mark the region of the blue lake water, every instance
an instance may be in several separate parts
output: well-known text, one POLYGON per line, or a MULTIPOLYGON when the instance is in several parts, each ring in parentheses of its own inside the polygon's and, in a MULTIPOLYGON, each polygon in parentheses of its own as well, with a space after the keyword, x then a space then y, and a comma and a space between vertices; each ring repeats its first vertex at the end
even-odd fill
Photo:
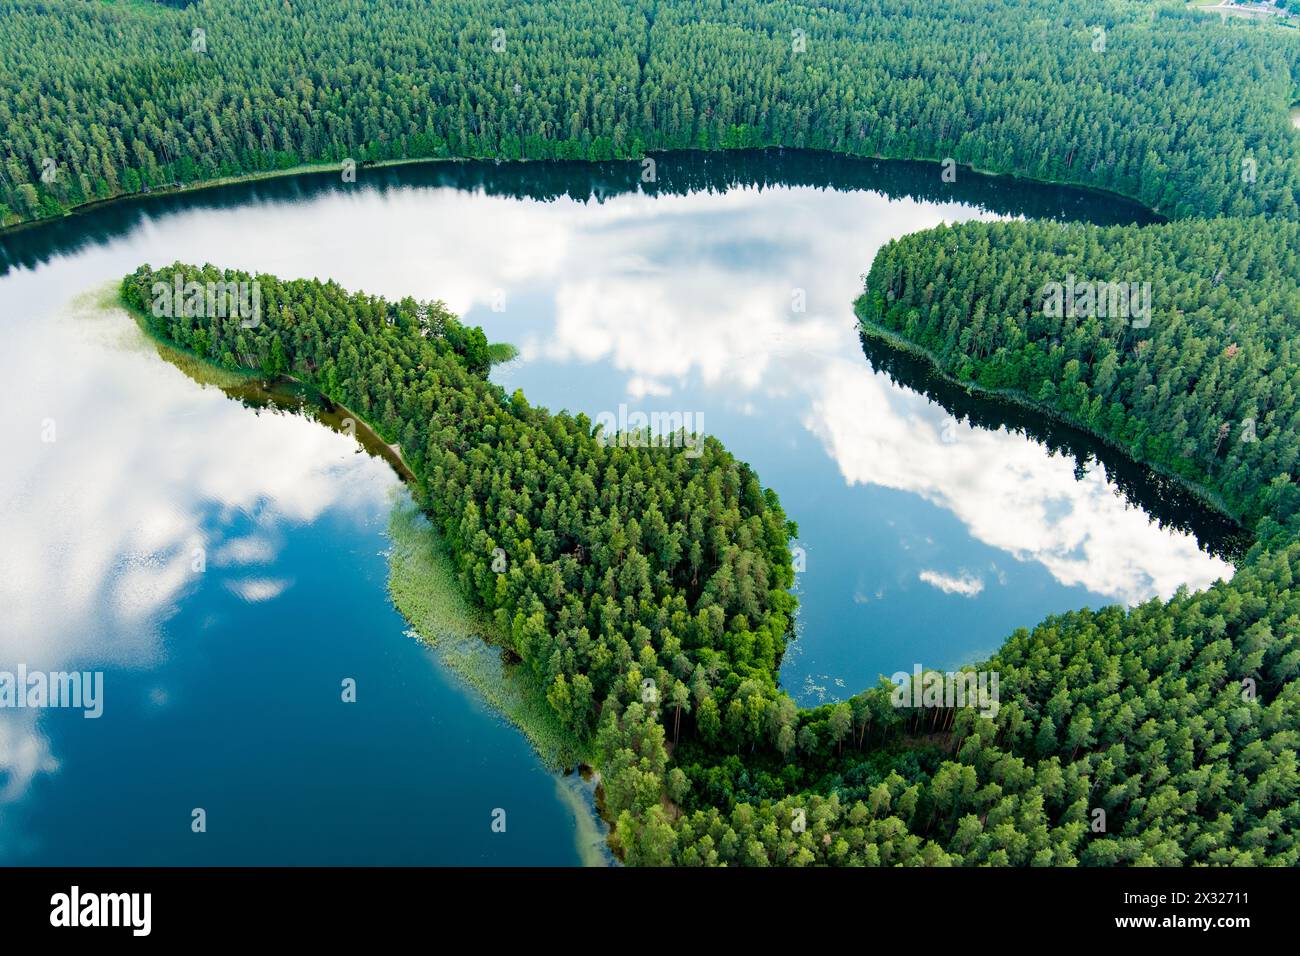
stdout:
POLYGON ((6 531, 0 541, 0 668, 104 670, 105 715, 86 721, 77 712, 0 710, 0 863, 579 863, 582 786, 545 768, 521 736, 411 636, 386 596, 385 525, 401 483, 388 465, 304 416, 249 409, 165 363, 122 312, 101 307, 104 287, 141 263, 208 262, 283 275, 324 277, 380 295, 437 298, 522 354, 492 375, 539 405, 587 412, 690 413, 773 486, 800 530, 799 623, 780 677, 801 704, 841 698, 898 669, 954 666, 990 654, 1012 629, 1077 606, 1135 602, 1232 573, 1230 563, 1203 550, 1221 531, 1191 503, 1074 437, 956 397, 859 341, 851 306, 876 249, 891 238, 946 221, 1021 215, 1125 221, 1140 214, 1102 196, 967 175, 942 185, 937 167, 753 153, 735 157, 663 156, 659 184, 638 185, 639 164, 470 164, 363 171, 356 185, 319 174, 116 206, 0 239, 0 370, 12 432, 0 485, 6 531), (207 832, 191 831, 193 809, 205 809, 207 832), (356 680, 356 703, 341 700, 343 679, 356 680), (507 811, 506 833, 490 828, 496 808, 507 811))

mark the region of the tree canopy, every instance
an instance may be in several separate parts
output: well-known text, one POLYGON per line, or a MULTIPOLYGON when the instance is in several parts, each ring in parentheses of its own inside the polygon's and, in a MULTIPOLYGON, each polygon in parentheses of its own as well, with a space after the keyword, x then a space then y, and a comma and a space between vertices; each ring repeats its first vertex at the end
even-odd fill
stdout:
POLYGON ((159 335, 217 364, 299 377, 365 417, 412 465, 416 493, 453 553, 460 577, 571 733, 594 744, 619 851, 635 864, 1297 864, 1298 510, 1295 485, 1300 157, 1286 110, 1300 97, 1300 39, 1262 24, 1205 17, 1178 4, 1118 0, 447 0, 217 0, 111 3, 98 0, 0 0, 0 225, 52 218, 92 201, 315 164, 445 158, 606 160, 665 150, 781 146, 954 163, 1119 192, 1175 221, 1113 228, 1027 221, 944 227, 888 244, 876 258, 857 309, 867 331, 921 352, 956 381, 1000 392, 1082 426, 1182 480, 1259 531, 1232 581, 1131 609, 1078 610, 1016 633, 982 669, 1000 674, 1003 706, 987 717, 961 706, 897 706, 887 686, 802 711, 776 682, 795 607, 788 542, 793 529, 774 494, 711 437, 697 458, 669 448, 609 445, 586 417, 536 408, 487 381, 488 342, 436 302, 388 301, 315 280, 287 281, 180 264, 127 276, 122 293, 159 335), (1077 280, 1150 286, 1149 325, 1043 310, 1043 288, 1077 280), (262 321, 252 325, 199 308, 166 321, 152 314, 153 284, 257 281, 262 321))
MULTIPOLYGON (((1071 612, 1018 632, 980 669, 1001 675, 997 713, 919 699, 899 707, 888 682, 841 702, 801 711, 777 685, 777 670, 794 609, 788 523, 775 495, 712 437, 694 460, 680 449, 608 443, 583 415, 551 414, 485 380, 481 339, 435 302, 389 302, 315 280, 290 281, 178 264, 156 271, 145 265, 123 282, 123 295, 160 336, 220 364, 300 377, 372 421, 386 440, 401 442, 424 506, 448 541, 465 589, 496 618, 499 630, 570 733, 593 741, 618 848, 632 864, 925 864, 1295 864, 1300 730, 1298 543, 1256 547, 1231 582, 1134 608, 1071 612), (151 312, 155 282, 172 289, 178 273, 183 283, 259 282, 263 315, 255 326, 201 307, 164 319, 151 312)), ((872 283, 887 275, 888 248, 872 273, 872 283)))
POLYGON ((82 203, 171 186, 323 163, 449 157, 602 159, 643 155, 644 150, 782 145, 874 156, 945 159, 987 170, 1111 189, 1167 214, 1295 216, 1300 174, 1286 108, 1297 98, 1300 39, 1241 20, 1222 22, 1172 5, 1096 0, 829 0, 813 4, 778 0, 368 0, 201 0, 186 7, 96 0, 0 0, 0 223, 51 217, 82 203))

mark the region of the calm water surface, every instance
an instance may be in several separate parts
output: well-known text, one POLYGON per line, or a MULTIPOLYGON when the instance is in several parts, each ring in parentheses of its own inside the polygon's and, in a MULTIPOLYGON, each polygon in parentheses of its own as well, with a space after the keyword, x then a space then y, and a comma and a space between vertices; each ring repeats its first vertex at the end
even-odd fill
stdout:
POLYGON ((952 666, 987 656, 1012 629, 1076 606, 1135 602, 1231 574, 1230 554, 1231 530, 1143 471, 1109 459, 1084 438, 941 387, 913 364, 859 340, 850 306, 876 249, 891 238, 943 222, 1017 215, 1119 222, 1143 218, 1132 207, 1095 195, 964 174, 944 185, 935 166, 845 161, 808 154, 659 157, 657 184, 639 185, 640 165, 455 165, 362 171, 352 186, 327 173, 114 206, 0 239, 0 368, 11 432, 0 482, 0 669, 103 669, 105 716, 89 721, 72 711, 0 711, 0 863, 577 863, 581 799, 431 653, 411 639, 385 596, 387 518, 401 484, 388 465, 305 417, 245 407, 163 361, 121 312, 96 305, 106 285, 142 263, 185 261, 328 279, 381 295, 437 298, 522 354, 493 377, 538 404, 584 412, 690 412, 774 487, 801 531, 800 623, 780 676, 803 704, 843 697, 895 670, 952 666), (207 810, 207 833, 191 833, 191 810, 207 810), (357 703, 341 702, 340 682, 356 679, 357 703), (493 809, 507 810, 507 833, 491 832, 493 809))

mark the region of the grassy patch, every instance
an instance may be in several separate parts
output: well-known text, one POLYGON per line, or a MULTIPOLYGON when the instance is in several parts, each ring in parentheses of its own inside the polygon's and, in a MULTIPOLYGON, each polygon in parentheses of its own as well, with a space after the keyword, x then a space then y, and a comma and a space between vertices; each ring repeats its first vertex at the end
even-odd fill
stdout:
POLYGON ((496 710, 522 730, 546 764, 554 769, 571 768, 588 761, 586 750, 561 726, 542 693, 534 687, 516 665, 503 663, 499 638, 487 617, 467 601, 443 542, 409 497, 404 495, 393 507, 389 523, 389 593, 395 606, 411 624, 413 634, 433 648, 437 655, 496 710))
POLYGON ((573 813, 576 826, 575 843, 582 866, 610 866, 616 862, 608 843, 609 828, 597 814, 592 791, 593 784, 577 773, 556 776, 556 790, 558 799, 573 813))

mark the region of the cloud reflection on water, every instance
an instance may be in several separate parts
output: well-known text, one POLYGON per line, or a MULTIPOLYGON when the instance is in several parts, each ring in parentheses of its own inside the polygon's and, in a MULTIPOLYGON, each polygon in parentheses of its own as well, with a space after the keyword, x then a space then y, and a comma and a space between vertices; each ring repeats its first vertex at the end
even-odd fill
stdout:
MULTIPOLYGON (((555 382, 609 372, 623 387, 585 412, 616 407, 623 395, 666 407, 709 402, 771 425, 770 441, 794 448, 798 430, 826 455, 845 486, 868 485, 910 493, 958 518, 972 538, 1046 570, 1059 582, 1128 603, 1231 573, 1229 566, 1198 551, 1190 535, 1161 530, 1117 495, 1097 467, 1076 481, 1073 464, 1019 434, 945 424, 943 409, 869 368, 855 335, 851 305, 876 249, 890 238, 946 221, 994 217, 973 208, 807 188, 741 188, 691 196, 624 194, 602 202, 523 200, 441 188, 402 188, 379 192, 363 188, 316 194, 308 200, 185 210, 148 220, 124 235, 3 278, 7 293, 44 301, 35 314, 8 317, 0 360, 14 430, 0 484, 6 527, 0 546, 0 660, 48 668, 105 665, 148 667, 164 652, 160 626, 198 582, 191 568, 193 548, 203 547, 209 559, 206 576, 268 601, 292 580, 275 569, 278 523, 312 521, 329 508, 371 507, 395 480, 385 464, 357 454, 351 440, 290 416, 250 413, 163 363, 126 318, 66 308, 59 297, 128 272, 141 262, 204 261, 291 276, 318 276, 376 294, 436 298, 523 348, 524 363, 555 366, 555 382), (57 442, 39 442, 40 422, 57 422, 57 442), (230 528, 239 515, 253 519, 255 531, 230 528), (498 294, 505 293, 506 312, 491 311, 498 294)), ((0 771, 8 770, 10 791, 58 764, 29 716, 0 715, 0 771)), ((881 601, 890 582, 864 581, 841 596, 846 608, 881 601)), ((928 564, 934 581, 962 582, 963 567, 928 564)), ((988 599, 995 575, 967 607, 988 599)))
MULTIPOLYGON (((312 522, 329 508, 373 514, 397 480, 385 463, 357 453, 353 440, 289 414, 251 414, 215 388, 201 388, 159 356, 123 311, 94 309, 84 300, 37 321, 11 324, 8 349, 0 351, 0 378, 7 383, 14 433, 0 478, 5 530, 0 540, 0 669, 46 670, 151 667, 167 652, 161 627, 192 589, 221 580, 246 600, 271 600, 291 582, 270 576, 243 577, 238 565, 275 562, 274 528, 281 523, 312 522), (268 533, 225 538, 236 519, 250 519, 268 533), (40 425, 50 418, 55 423, 54 442, 42 442, 40 425), (207 569, 195 573, 196 549, 203 549, 207 569)), ((38 712, 0 710, 0 774, 7 778, 0 802, 21 797, 34 773, 54 771, 58 764, 38 726, 38 712)))

